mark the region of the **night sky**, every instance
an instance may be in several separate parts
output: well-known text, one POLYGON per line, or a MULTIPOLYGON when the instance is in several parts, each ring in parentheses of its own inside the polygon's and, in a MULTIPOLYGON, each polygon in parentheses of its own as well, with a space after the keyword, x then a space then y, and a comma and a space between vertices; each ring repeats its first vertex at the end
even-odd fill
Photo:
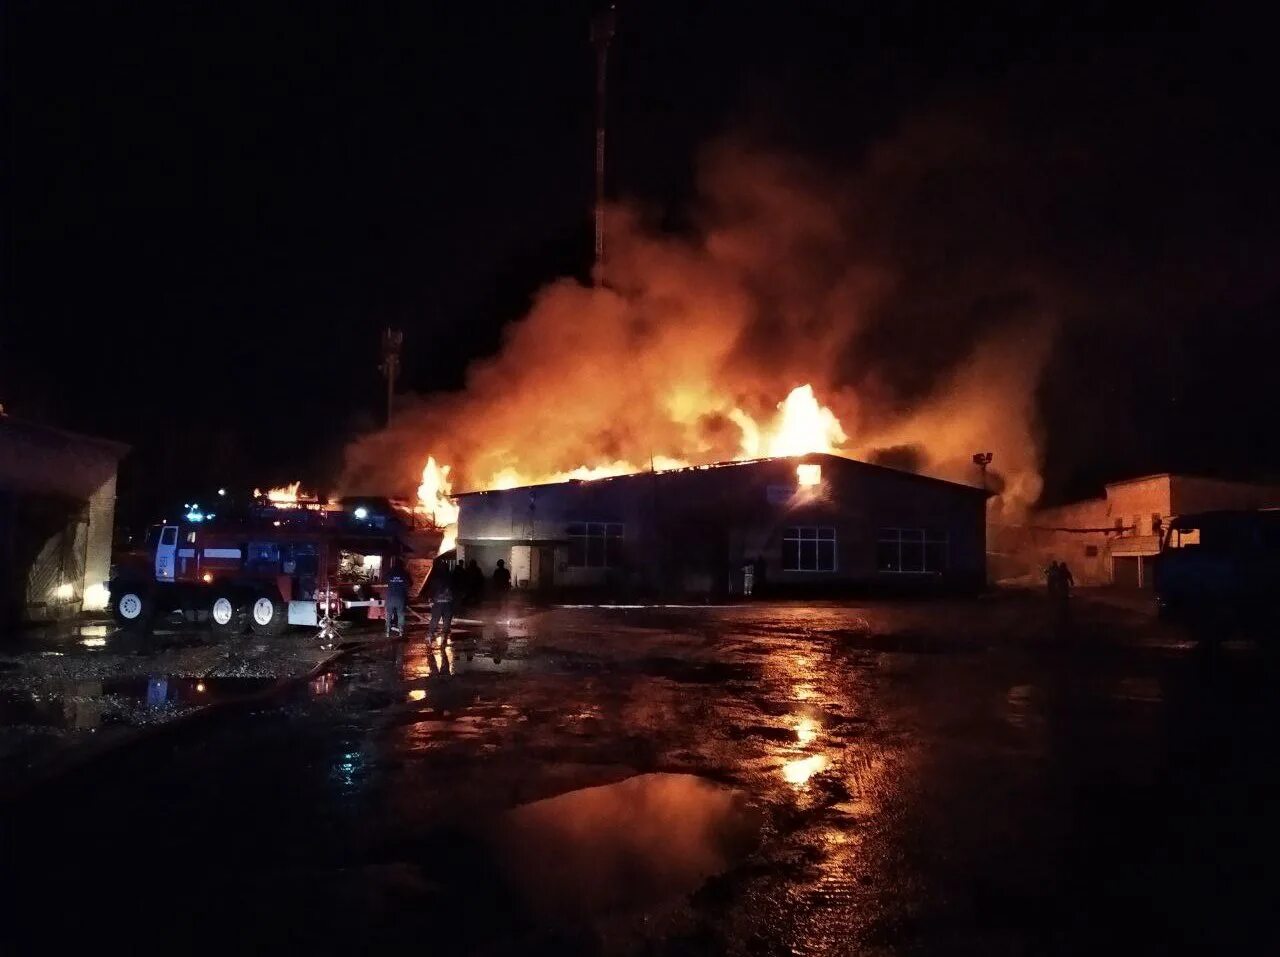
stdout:
MULTIPOLYGON (((458 388, 469 359, 492 352, 537 287, 560 274, 585 275, 589 263, 594 59, 586 38, 592 4, 285 4, 262 0, 246 5, 20 2, 5 4, 6 210, 0 399, 11 413, 132 443, 122 494, 133 506, 215 484, 260 484, 334 476, 345 441, 379 422, 383 385, 376 368, 379 330, 390 323, 406 330, 405 389, 458 388)), ((1090 493, 1103 479, 1169 469, 1253 477, 1280 473, 1280 439, 1268 421, 1277 350, 1280 124, 1274 102, 1273 34, 1218 7, 1166 7, 1159 21, 1125 22, 1110 4, 1071 4, 1057 14, 1023 13, 1022 6, 686 3, 651 0, 622 5, 612 57, 610 192, 640 199, 672 230, 682 230, 700 148, 724 133, 743 134, 836 169, 856 170, 869 149, 921 115, 998 132, 1007 181, 945 184, 901 215, 918 223, 963 216, 1020 238, 984 248, 983 269, 1049 264, 1061 332, 1041 388, 1048 498, 1090 493)))

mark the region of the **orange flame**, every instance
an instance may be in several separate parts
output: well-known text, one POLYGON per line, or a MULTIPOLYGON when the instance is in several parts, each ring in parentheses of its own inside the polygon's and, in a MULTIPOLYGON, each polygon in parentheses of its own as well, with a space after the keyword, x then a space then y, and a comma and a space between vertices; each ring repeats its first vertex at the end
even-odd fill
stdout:
MULTIPOLYGON (((299 501, 300 494, 300 480, 285 486, 271 488, 264 495, 275 506, 285 508, 296 507, 299 501)), ((253 494, 254 498, 262 498, 264 494, 260 489, 254 487, 253 494)))
POLYGON ((438 464, 433 456, 429 456, 422 472, 422 482, 418 489, 418 497, 421 509, 429 516, 433 525, 445 531, 437 552, 437 556, 452 549, 456 546, 456 525, 459 508, 450 497, 452 490, 452 483, 449 478, 450 466, 438 464))
MULTIPOLYGON (((835 452, 849 439, 835 414, 819 402, 811 384, 795 387, 777 406, 778 412, 767 426, 763 427, 747 413, 735 407, 728 415, 741 431, 740 446, 734 460, 794 456, 817 452, 835 452)), ((556 483, 574 480, 586 481, 650 470, 661 471, 689 467, 690 461, 664 456, 654 456, 650 462, 641 464, 618 460, 581 465, 568 471, 546 474, 527 474, 512 466, 504 467, 477 488, 500 490, 536 484, 556 483)), ((429 456, 418 495, 426 511, 434 516, 434 524, 441 526, 453 525, 459 508, 448 497, 453 487, 448 478, 450 466, 437 464, 433 456, 429 456)))

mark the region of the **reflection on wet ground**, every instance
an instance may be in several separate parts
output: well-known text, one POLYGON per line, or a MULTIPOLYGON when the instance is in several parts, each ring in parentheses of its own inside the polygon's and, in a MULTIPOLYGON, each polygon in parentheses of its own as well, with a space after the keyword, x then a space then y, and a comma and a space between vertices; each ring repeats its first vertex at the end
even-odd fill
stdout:
MULTIPOLYGON (((202 936, 327 952, 387 945, 454 953, 967 953, 1218 950, 1262 938, 1268 911, 1259 879, 1280 850, 1269 793, 1276 668, 1266 656, 1231 651, 1207 664, 1168 640, 1064 648, 1042 640, 1041 620, 1019 607, 923 603, 907 607, 771 606, 743 609, 549 613, 524 630, 460 630, 450 645, 427 647, 420 639, 356 655, 287 696, 205 727, 182 745, 126 756, 92 779, 93 815, 82 814, 82 788, 66 788, 8 817, 25 823, 15 858, 28 895, 57 895, 68 860, 112 860, 131 878, 104 886, 82 915, 114 928, 145 886, 147 926, 202 927, 202 936), (202 862, 177 885, 150 874, 156 854, 173 860, 199 845, 202 862), (146 851, 120 851, 120 835, 147 834, 146 851), (1023 629, 1023 642, 992 640, 995 628, 1023 629), (898 626, 915 637, 876 640, 898 626)), ((151 684, 130 691, 145 707, 151 684)))
POLYGON ((517 891, 526 906, 542 919, 560 923, 615 909, 642 909, 654 903, 690 893, 754 849, 759 839, 761 816, 740 793, 687 774, 644 774, 613 784, 578 790, 515 808, 498 819, 490 838, 504 875, 517 891))
POLYGON ((28 725, 83 730, 114 723, 141 723, 165 713, 249 695, 271 687, 277 682, 271 678, 206 678, 166 675, 152 675, 114 679, 64 681, 42 691, 32 692, 8 689, 0 690, 0 725, 28 725))

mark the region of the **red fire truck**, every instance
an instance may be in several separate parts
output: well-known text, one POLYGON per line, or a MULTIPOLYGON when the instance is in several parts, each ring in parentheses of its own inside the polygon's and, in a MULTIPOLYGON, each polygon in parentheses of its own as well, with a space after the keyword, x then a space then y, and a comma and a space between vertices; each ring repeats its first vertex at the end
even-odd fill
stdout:
POLYGON ((226 633, 277 634, 288 625, 316 625, 327 610, 335 617, 342 613, 379 614, 383 603, 375 590, 391 558, 407 551, 402 524, 386 500, 346 500, 337 504, 290 504, 287 508, 261 502, 240 515, 153 525, 139 547, 116 557, 109 586, 114 617, 124 627, 141 628, 179 611, 188 622, 208 620, 213 630, 226 633))

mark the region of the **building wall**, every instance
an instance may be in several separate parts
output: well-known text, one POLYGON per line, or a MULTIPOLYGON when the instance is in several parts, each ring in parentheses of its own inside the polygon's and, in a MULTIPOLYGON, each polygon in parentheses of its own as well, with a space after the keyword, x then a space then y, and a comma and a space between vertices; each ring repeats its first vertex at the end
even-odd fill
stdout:
POLYGON ((108 596, 105 584, 108 580, 111 564, 117 484, 117 474, 113 471, 109 476, 89 498, 88 519, 83 589, 80 596, 83 610, 101 610, 107 606, 108 596))
POLYGON ((0 414, 0 556, 6 560, 0 579, 0 615, 6 618, 48 619, 74 614, 84 608, 104 607, 107 593, 101 587, 109 572, 118 460, 126 448, 119 444, 36 425, 0 414))
POLYGON ((1127 583, 1150 587, 1151 557, 1159 553, 1163 529, 1178 515, 1221 509, 1247 509, 1280 505, 1280 487, 1173 475, 1159 475, 1107 484, 1104 497, 1036 511, 1025 526, 1005 529, 993 537, 1013 559, 1007 562, 1000 558, 995 563, 1010 572, 1006 577, 1034 577, 1052 560, 1067 560, 1078 583, 1091 585, 1127 583))
POLYGON ((822 466, 822 482, 812 487, 798 486, 795 460, 785 459, 484 493, 461 497, 458 539, 463 558, 477 558, 487 573, 498 555, 519 568, 530 568, 531 585, 546 584, 546 567, 550 564, 555 587, 614 585, 712 593, 740 590, 742 566, 762 558, 768 584, 799 587, 874 582, 940 581, 978 585, 985 580, 985 495, 981 490, 936 481, 831 456, 809 456, 804 461, 822 466), (929 576, 881 572, 877 566, 880 532, 886 528, 935 529, 947 533, 950 565, 945 575, 929 576), (621 523, 623 559, 617 568, 570 567, 567 531, 572 523, 621 523), (835 527, 835 571, 800 571, 784 569, 784 540, 792 527, 835 527))

